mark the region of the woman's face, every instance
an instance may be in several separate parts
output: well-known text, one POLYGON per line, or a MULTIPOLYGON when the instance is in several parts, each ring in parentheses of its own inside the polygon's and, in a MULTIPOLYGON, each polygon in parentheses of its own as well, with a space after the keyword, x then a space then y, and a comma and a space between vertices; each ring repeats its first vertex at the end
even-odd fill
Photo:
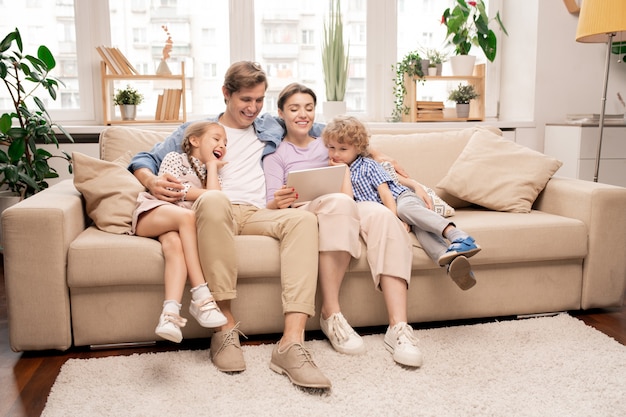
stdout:
POLYGON ((315 118, 315 103, 313 98, 311 95, 304 93, 295 93, 285 101, 283 108, 278 110, 279 116, 285 121, 287 133, 290 134, 308 134, 311 128, 315 118))

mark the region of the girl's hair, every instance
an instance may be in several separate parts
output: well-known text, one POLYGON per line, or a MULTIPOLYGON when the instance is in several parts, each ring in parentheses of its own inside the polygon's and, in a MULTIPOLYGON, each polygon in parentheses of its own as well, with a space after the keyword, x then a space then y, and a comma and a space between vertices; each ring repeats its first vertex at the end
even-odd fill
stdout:
POLYGON ((310 95, 313 99, 314 105, 318 104, 316 95, 313 90, 309 88, 304 85, 297 83, 292 83, 283 88, 283 90, 279 94, 278 99, 277 106, 280 110, 284 110, 284 104, 289 98, 295 94, 300 93, 306 94, 310 95))
POLYGON ((259 64, 251 61, 241 61, 233 64, 229 67, 225 75, 224 86, 230 94, 241 90, 242 89, 252 88, 262 83, 265 85, 266 90, 268 86, 268 83, 266 75, 259 64))
POLYGON ((183 152, 186 153, 190 165, 196 174, 201 180, 203 187, 206 187, 206 175, 202 175, 193 161, 192 156, 193 146, 190 141, 190 137, 201 137, 212 127, 223 127, 218 122, 210 121, 198 121, 190 123, 185 129, 183 137, 182 148, 183 152))
POLYGON ((330 140, 334 140, 338 143, 343 144, 354 145, 362 156, 369 156, 369 133, 367 129, 356 117, 342 115, 334 118, 327 124, 322 133, 322 138, 325 145, 328 145, 330 140))

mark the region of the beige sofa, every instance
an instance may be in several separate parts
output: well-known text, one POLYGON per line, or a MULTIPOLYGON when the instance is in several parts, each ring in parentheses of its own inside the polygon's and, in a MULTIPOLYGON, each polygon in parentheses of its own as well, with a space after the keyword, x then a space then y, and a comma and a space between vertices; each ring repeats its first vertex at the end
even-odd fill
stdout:
MULTIPOLYGON (((413 237, 415 246, 408 307, 410 322, 420 322, 530 314, 621 305, 626 283, 626 188, 556 177, 550 180, 536 200, 530 213, 501 211, 468 204, 437 185, 451 172, 481 129, 456 130, 406 134, 374 133, 372 140, 376 148, 396 158, 411 175, 432 188, 445 200, 457 208, 452 220, 475 237, 484 249, 471 260, 479 283, 467 292, 462 291, 427 257, 413 237)), ((158 240, 104 232, 93 226, 85 211, 85 202, 71 180, 66 180, 6 210, 2 217, 4 236, 4 260, 11 348, 16 351, 52 349, 64 350, 73 346, 155 341, 154 330, 163 298, 163 258, 158 240)), ((279 249, 276 240, 260 236, 239 236, 237 242, 239 252, 239 296, 232 306, 244 333, 251 334, 275 333, 282 330, 279 271, 279 249)), ((340 293, 344 314, 355 327, 387 324, 387 316, 381 293, 374 290, 367 262, 364 257, 352 262, 340 293)), ((127 151, 148 149, 166 135, 125 127, 109 127, 102 133, 100 143, 101 159, 112 161, 127 151)), ((492 177, 487 181, 462 172, 460 179, 469 178, 467 189, 504 178, 507 184, 487 194, 497 197, 497 190, 516 192, 510 181, 487 165, 478 170, 492 177)), ((208 337, 210 332, 190 319, 183 332, 186 338, 208 337)), ((318 318, 308 321, 308 329, 319 329, 318 318)), ((187 316, 188 293, 184 302, 183 315, 187 316)))

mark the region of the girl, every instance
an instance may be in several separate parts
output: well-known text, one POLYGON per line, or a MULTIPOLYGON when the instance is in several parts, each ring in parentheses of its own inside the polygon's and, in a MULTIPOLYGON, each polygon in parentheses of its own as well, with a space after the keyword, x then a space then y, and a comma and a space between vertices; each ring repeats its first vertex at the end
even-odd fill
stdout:
POLYGON ((218 171, 227 163, 222 160, 226 152, 226 134, 224 128, 216 122, 203 121, 190 124, 185 131, 182 145, 184 153, 171 152, 166 155, 161 165, 159 175, 164 175, 184 186, 182 199, 173 203, 157 199, 147 192, 139 194, 133 218, 133 233, 145 237, 157 237, 161 243, 165 259, 165 301, 155 333, 168 340, 178 343, 183 339, 180 328, 185 326, 187 320, 180 316, 181 304, 185 283, 188 276, 191 286, 192 299, 189 309, 190 314, 204 327, 218 327, 226 324, 227 320, 216 304, 206 283, 199 260, 195 219, 195 214, 191 207, 194 201, 206 190, 217 190, 221 189, 218 171))

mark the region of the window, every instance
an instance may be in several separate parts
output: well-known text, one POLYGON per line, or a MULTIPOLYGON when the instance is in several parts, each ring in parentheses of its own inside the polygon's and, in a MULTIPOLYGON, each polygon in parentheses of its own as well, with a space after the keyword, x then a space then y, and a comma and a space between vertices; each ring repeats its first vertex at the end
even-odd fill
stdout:
MULTIPOLYGON (((94 46, 105 45, 118 47, 142 74, 153 74, 159 64, 167 35, 161 27, 166 26, 173 40, 173 50, 167 64, 173 72, 180 71, 181 62, 185 62, 188 120, 223 112, 221 86, 224 74, 231 62, 244 59, 258 61, 268 73, 269 83, 265 111, 275 112, 276 97, 282 88, 290 82, 302 82, 316 91, 320 103, 326 100, 321 65, 321 45, 323 22, 328 9, 328 0, 298 0, 287 2, 280 0, 212 0, 209 7, 200 0, 28 0, 24 2, 3 2, 3 15, 17 17, 10 22, 0 22, 0 33, 5 34, 17 26, 22 34, 25 51, 33 55, 41 42, 49 47, 57 59, 58 65, 53 75, 66 84, 59 92, 60 99, 48 103, 56 120, 95 124, 101 119, 100 60, 94 46), (41 9, 34 14, 32 8, 41 9)), ((384 0, 342 0, 345 37, 350 43, 350 65, 346 99, 349 112, 357 113, 366 120, 382 121, 393 112, 393 65, 408 52, 423 47, 442 47, 446 30, 440 23, 441 13, 453 0, 384 0)), ((496 74, 498 62, 487 67, 487 116, 494 116, 497 105, 497 86, 490 84, 490 66, 496 74)), ((0 89, 0 106, 7 109, 8 97, 0 89)), ((140 113, 150 114, 155 110, 146 105, 140 107, 140 113)), ((502 8, 502 0, 490 0, 496 10, 502 8)), ((155 94, 160 88, 156 83, 153 87, 155 94)))

